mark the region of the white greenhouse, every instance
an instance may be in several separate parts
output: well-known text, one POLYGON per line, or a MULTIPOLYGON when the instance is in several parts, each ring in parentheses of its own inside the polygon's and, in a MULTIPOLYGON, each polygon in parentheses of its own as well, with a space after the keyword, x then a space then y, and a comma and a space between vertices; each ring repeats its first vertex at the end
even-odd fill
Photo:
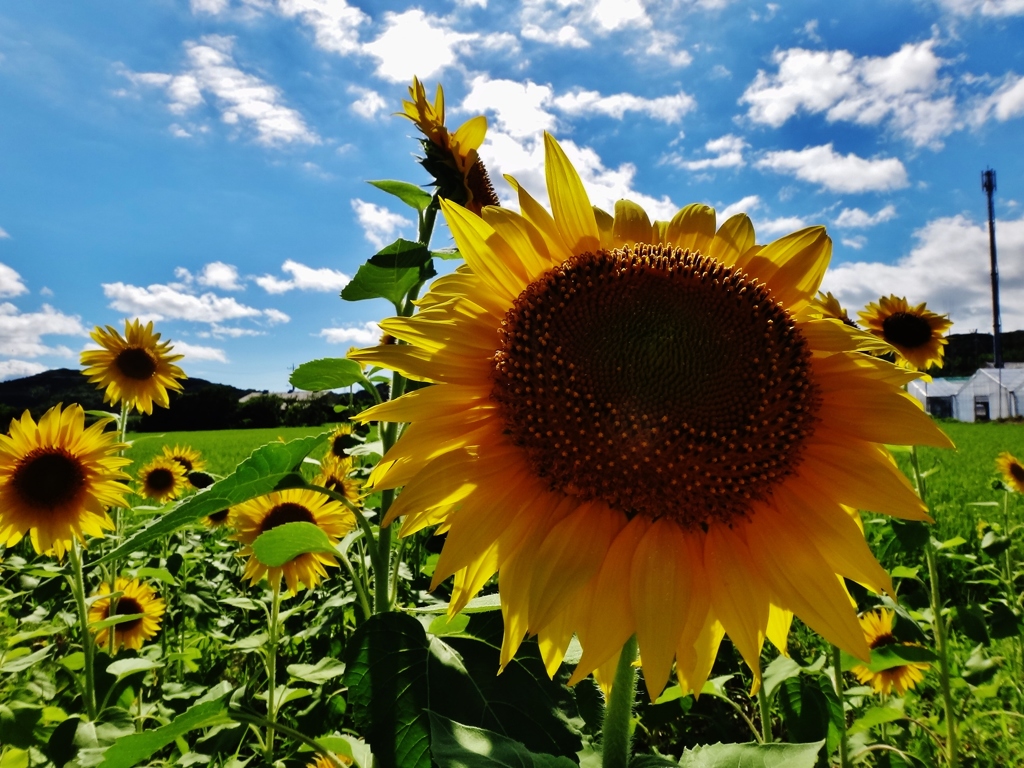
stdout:
POLYGON ((909 385, 908 392, 920 401, 928 413, 939 418, 954 418, 963 422, 985 421, 1021 416, 1024 403, 1024 368, 1010 367, 1001 369, 987 368, 979 369, 972 377, 936 378, 931 381, 916 380, 909 385))

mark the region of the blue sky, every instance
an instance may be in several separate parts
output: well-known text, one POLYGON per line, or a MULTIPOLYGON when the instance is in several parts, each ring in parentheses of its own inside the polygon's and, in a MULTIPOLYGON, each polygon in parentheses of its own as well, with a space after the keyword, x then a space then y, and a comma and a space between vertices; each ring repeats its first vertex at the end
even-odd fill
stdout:
MULTIPOLYGON (((1024 329, 1024 0, 867 0, 855 3, 719 0, 459 0, 421 5, 320 0, 56 0, 0 5, 0 380, 56 367, 76 367, 92 326, 148 317, 184 354, 187 374, 244 387, 284 390, 290 366, 373 342, 386 302, 343 303, 337 293, 364 260, 397 236, 415 237, 411 211, 364 181, 392 177, 424 184, 411 122, 393 116, 413 75, 445 86, 450 126, 483 112, 490 126, 481 154, 504 201, 511 193, 500 177, 509 172, 543 200, 541 131, 553 131, 579 168, 597 205, 610 208, 618 197, 633 198, 659 219, 691 201, 710 203, 722 214, 747 210, 763 243, 809 223, 826 223, 836 244, 827 284, 852 311, 891 291, 952 316, 956 332, 991 329, 985 201, 978 176, 989 165, 998 171, 997 212, 1004 330, 1024 329)), ((448 245, 448 232, 439 227, 433 245, 448 245)))

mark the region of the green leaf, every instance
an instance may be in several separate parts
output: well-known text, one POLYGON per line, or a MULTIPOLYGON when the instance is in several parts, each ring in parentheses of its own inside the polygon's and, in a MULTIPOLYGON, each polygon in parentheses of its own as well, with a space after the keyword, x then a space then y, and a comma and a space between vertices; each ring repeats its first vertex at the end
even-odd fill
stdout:
POLYGON ((263 565, 274 568, 279 567, 306 553, 334 553, 334 548, 325 532, 314 523, 298 521, 279 525, 259 535, 252 544, 253 553, 263 565))
POLYGON ((137 570, 136 574, 136 578, 141 579, 150 578, 155 579, 170 585, 176 585, 176 579, 167 569, 154 567, 142 567, 137 570))
POLYGON ((421 188, 410 183, 396 180, 369 180, 368 183, 398 198, 409 206, 418 211, 423 211, 429 206, 432 196, 421 188))
MULTIPOLYGON (((469 614, 497 611, 501 609, 500 595, 496 593, 495 594, 479 596, 472 599, 460 613, 469 614)), ((446 613, 449 608, 449 603, 439 603, 431 605, 410 609, 416 613, 446 613)))
POLYGON ((797 663, 787 656, 780 655, 770 663, 763 673, 763 685, 766 696, 770 698, 778 687, 785 681, 799 675, 803 669, 797 663))
POLYGON ((899 666, 903 666, 910 662, 933 663, 937 658, 934 652, 926 647, 915 645, 893 644, 891 645, 881 646, 871 651, 870 663, 866 665, 862 662, 844 651, 842 655, 842 667, 845 672, 856 666, 864 666, 875 673, 899 666))
POLYGON ((294 370, 288 379, 291 385, 298 389, 316 392, 347 387, 360 382, 363 378, 361 368, 355 361, 344 358, 323 358, 304 363, 294 370))
MULTIPOLYGON (((342 300, 355 301, 377 298, 387 299, 400 311, 401 305, 409 291, 419 282, 427 280, 436 275, 427 253, 428 259, 423 265, 406 267, 382 265, 381 259, 374 262, 377 256, 360 266, 355 276, 344 288, 341 293, 342 300)), ((401 261, 396 257, 391 260, 396 265, 401 261)), ((390 263, 385 260, 384 264, 390 263)))
POLYGON ((430 635, 440 636, 457 635, 462 633, 468 626, 470 619, 469 615, 463 613, 459 613, 454 616, 449 618, 446 614, 436 617, 430 624, 427 630, 430 635))
POLYGON ((890 572, 890 576, 894 578, 907 578, 918 579, 918 573, 920 569, 918 567, 896 566, 890 572))
POLYGON ((827 738, 829 722, 829 710, 827 700, 820 686, 818 677, 798 675, 783 681, 778 690, 777 699, 780 711, 790 740, 797 742, 815 741, 827 738))
POLYGON ((974 643, 989 644, 990 638, 985 615, 980 605, 974 604, 956 606, 955 611, 957 627, 974 643))
POLYGON ((966 543, 966 539, 960 536, 956 536, 938 544, 935 548, 939 551, 956 548, 966 543))
POLYGON ((1003 639, 1017 636, 1024 633, 1024 623, 1004 601, 993 601, 988 604, 991 613, 991 617, 988 627, 992 639, 1003 639))
POLYGON ((570 758, 532 752, 519 742, 497 733, 480 728, 470 727, 441 716, 431 711, 429 715, 430 721, 430 740, 431 752, 436 763, 447 768, 577 768, 577 764, 570 758))
POLYGON ((1000 660, 986 657, 980 645, 975 648, 966 663, 964 663, 961 676, 971 685, 979 686, 989 681, 995 674, 1000 664, 1000 660))
POLYGON ((113 662, 105 670, 119 680, 120 679, 139 672, 162 668, 164 664, 143 658, 128 658, 113 662))
POLYGON ((297 680, 317 684, 321 684, 344 673, 345 665, 341 662, 332 658, 323 658, 315 664, 292 664, 287 667, 288 674, 297 680))
POLYGON ((1007 550, 1011 546, 1011 541, 1009 537, 997 535, 994 531, 989 530, 985 534, 981 543, 981 549, 991 558, 996 558, 1007 550))
POLYGON ((226 699, 232 690, 226 683, 222 683, 202 700, 188 709, 169 723, 159 728, 121 737, 106 750, 99 768, 130 768, 148 759, 158 751, 189 731, 231 721, 227 715, 226 699))
POLYGON ((930 535, 930 530, 926 524, 916 521, 903 521, 896 519, 890 519, 889 524, 902 550, 907 553, 911 554, 915 553, 928 543, 930 535))
POLYGON ((758 744, 754 743, 740 744, 716 744, 685 750, 678 764, 683 768, 814 768, 825 740, 805 744, 789 743, 758 744))
POLYGON ((42 714, 42 708, 17 701, 12 701, 9 705, 0 703, 0 745, 9 745, 25 749, 34 745, 34 739, 33 730, 40 719, 42 714))
POLYGON ((906 717, 905 713, 900 709, 893 707, 873 707, 866 712, 863 716, 854 721, 847 731, 848 738, 860 733, 865 732, 876 726, 886 723, 898 721, 906 717))
POLYGON ((431 256, 437 258, 444 260, 458 260, 463 258, 461 252, 456 248, 446 248, 437 250, 431 252, 431 256))
POLYGON ((701 695, 707 695, 718 698, 725 699, 730 699, 725 686, 734 676, 730 674, 713 678, 706 681, 701 691, 701 695))
POLYGON ((100 630, 124 623, 136 621, 145 617, 146 613, 137 613, 135 614, 118 614, 96 622, 90 622, 89 627, 94 630, 100 630))
POLYGON ((368 263, 378 267, 393 269, 419 268, 425 266, 431 257, 429 249, 421 243, 405 240, 400 238, 384 248, 369 259, 368 263))
POLYGON ((133 552, 146 549, 151 543, 203 517, 248 500, 277 490, 304 486, 305 482, 298 470, 304 458, 330 434, 326 432, 319 435, 297 439, 286 443, 274 442, 259 448, 230 475, 190 497, 170 512, 136 533, 122 544, 89 565, 93 566, 125 557, 133 552))
POLYGON ((45 659, 51 652, 54 646, 46 646, 35 652, 29 653, 27 648, 21 649, 14 649, 3 656, 6 660, 0 667, 0 673, 13 673, 22 671, 45 659))

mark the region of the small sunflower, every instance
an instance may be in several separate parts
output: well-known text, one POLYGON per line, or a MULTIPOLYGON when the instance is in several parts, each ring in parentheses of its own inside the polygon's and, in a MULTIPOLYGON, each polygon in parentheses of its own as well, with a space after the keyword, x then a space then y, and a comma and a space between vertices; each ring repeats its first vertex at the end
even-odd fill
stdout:
POLYGON ((1024 493, 1024 467, 1017 458, 1008 452, 1003 452, 996 458, 996 466, 998 470, 1002 475, 1006 485, 1019 493, 1024 493))
POLYGON ((918 375, 857 351, 862 332, 821 316, 811 304, 828 266, 832 244, 822 227, 811 227, 759 246, 749 217, 739 213, 718 226, 714 209, 698 203, 683 208, 668 222, 653 222, 638 204, 622 200, 611 215, 595 210, 575 169, 553 137, 544 135, 550 213, 515 182, 522 214, 487 206, 478 214, 443 200, 440 206, 466 264, 434 282, 413 316, 385 319, 381 328, 407 343, 369 348, 351 357, 434 384, 360 413, 357 420, 410 423, 370 476, 371 489, 404 488, 381 525, 403 518, 402 536, 435 525, 448 532, 432 583, 455 576, 450 610, 457 613, 497 571, 505 626, 501 663, 507 664, 527 634, 536 634, 549 672, 554 675, 574 634, 584 649, 573 679, 598 671, 601 680, 611 680, 623 643, 636 634, 649 695, 655 699, 675 667, 683 691, 700 691, 726 633, 759 679, 759 657, 765 637, 783 647, 793 613, 834 644, 863 659, 870 653, 840 576, 888 593, 892 582, 866 545, 856 508, 927 521, 924 505, 895 464, 885 444, 952 445, 902 386, 918 375))
POLYGON ((454 201, 478 213, 484 205, 498 205, 498 200, 484 165, 477 154, 485 136, 488 123, 483 115, 470 119, 452 133, 445 128, 444 91, 439 84, 433 104, 428 101, 424 87, 415 77, 409 92, 412 101, 403 101, 403 112, 396 113, 412 120, 427 138, 421 141, 426 156, 420 162, 434 178, 440 197, 454 201))
MULTIPOLYGON (((861 683, 869 684, 876 693, 887 695, 894 689, 897 695, 902 695, 923 679, 923 672, 931 667, 926 663, 909 663, 905 665, 889 668, 876 673, 861 665, 853 667, 851 671, 861 683)), ((874 649, 899 643, 892 634, 894 612, 886 608, 867 612, 860 616, 859 620, 869 647, 874 649)), ((902 645, 915 645, 912 643, 902 643, 902 645)))
POLYGON ((352 437, 354 426, 352 422, 346 421, 338 424, 328 437, 328 451, 324 460, 336 459, 335 460, 350 460, 349 451, 355 445, 357 441, 352 437))
POLYGON ((227 508, 207 515, 202 518, 204 524, 210 528, 218 528, 227 526, 231 509, 227 508))
POLYGON ((101 389, 105 388, 104 401, 114 404, 125 402, 128 407, 147 414, 152 414, 153 403, 165 408, 169 407, 168 389, 182 391, 180 380, 186 378, 184 372, 174 363, 184 356, 173 354, 170 342, 160 342, 160 333, 154 333, 152 321, 143 327, 138 319, 125 322, 125 333, 123 337, 111 326, 95 328, 90 335, 103 349, 81 352, 81 364, 85 366, 84 375, 101 389))
POLYGON ((850 318, 846 310, 835 296, 830 292, 819 292, 814 302, 821 311, 821 316, 838 320, 851 327, 858 328, 857 324, 850 318))
POLYGON ((912 307, 906 299, 890 295, 868 305, 859 315, 861 322, 868 331, 889 343, 897 352, 897 365, 923 371, 932 366, 942 367, 944 350, 947 340, 942 336, 953 324, 947 317, 928 311, 925 302, 912 307))
POLYGON ((329 453, 321 462, 321 471, 314 480, 314 484, 337 492, 354 504, 359 504, 362 484, 359 480, 348 476, 352 469, 352 458, 342 459, 336 459, 329 453))
POLYGON ((332 555, 321 553, 308 553, 300 555, 282 566, 269 568, 261 563, 253 552, 251 545, 259 535, 285 523, 298 522, 313 523, 323 530, 334 545, 355 526, 355 520, 351 512, 341 504, 318 492, 302 489, 288 489, 263 496, 232 507, 229 523, 237 531, 230 538, 245 545, 239 554, 248 557, 243 575, 253 586, 265 576, 273 583, 283 576, 289 591, 294 595, 302 584, 307 588, 314 588, 327 574, 324 566, 337 567, 338 563, 332 555))
POLYGON ((189 446, 183 446, 175 445, 174 447, 164 446, 163 451, 163 456, 177 462, 182 466, 186 474, 190 474, 194 472, 201 472, 205 470, 206 463, 199 451, 189 446))
POLYGON ((122 446, 113 432, 103 432, 110 421, 99 421, 86 429, 81 405, 74 404, 65 409, 58 405, 46 412, 37 425, 27 410, 20 420, 12 420, 9 435, 0 435, 0 545, 13 546, 28 532, 36 553, 54 554, 60 560, 75 538, 84 543, 86 535, 102 537, 113 525, 105 510, 111 506, 123 506, 127 487, 121 482, 129 477, 120 469, 131 461, 117 455, 122 446))
MULTIPOLYGON (((133 619, 96 632, 96 642, 98 646, 105 647, 109 640, 109 631, 114 631, 114 643, 116 648, 140 649, 144 642, 154 637, 159 630, 165 608, 165 603, 150 586, 137 580, 120 577, 115 581, 115 591, 123 593, 116 601, 114 612, 119 616, 142 614, 140 618, 133 619)), ((110 598, 99 598, 92 603, 89 610, 89 623, 94 624, 110 617, 110 598)), ((102 582, 96 595, 110 595, 110 588, 108 582, 102 582)))
POLYGON ((140 494, 161 503, 178 497, 186 487, 187 481, 185 470, 177 461, 162 456, 158 456, 145 465, 139 472, 137 478, 140 494))
MULTIPOLYGON (((311 761, 306 764, 306 768, 335 768, 335 765, 323 755, 318 753, 311 761)), ((352 765, 352 759, 345 755, 335 753, 335 758, 343 765, 352 765)))

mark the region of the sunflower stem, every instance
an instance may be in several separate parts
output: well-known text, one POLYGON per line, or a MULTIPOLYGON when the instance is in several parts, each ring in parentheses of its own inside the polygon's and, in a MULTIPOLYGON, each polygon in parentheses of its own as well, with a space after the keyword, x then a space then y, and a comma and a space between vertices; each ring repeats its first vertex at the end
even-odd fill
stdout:
MULTIPOLYGON (((925 544, 925 553, 930 585, 930 599, 933 623, 933 630, 939 663, 940 683, 947 734, 946 741, 946 760, 950 768, 959 768, 957 718, 951 692, 949 653, 945 622, 942 613, 942 602, 936 551, 930 540, 925 544)), ((926 496, 925 478, 921 474, 917 446, 911 446, 911 461, 919 497, 924 503, 926 496)))
POLYGON ((839 648, 833 645, 831 651, 834 679, 834 685, 840 707, 839 738, 839 755, 841 768, 850 768, 847 735, 843 677, 842 676, 841 652, 839 648))
POLYGON ((267 762, 273 762, 273 753, 276 724, 277 708, 275 699, 276 691, 276 677, 279 613, 281 598, 281 583, 279 578, 272 583, 272 593, 268 632, 267 655, 268 688, 267 695, 267 731, 265 742, 264 756, 267 762))
MULTIPOLYGON (((121 411, 118 423, 118 443, 122 446, 117 453, 122 458, 125 453, 124 445, 126 441, 127 427, 127 419, 130 408, 126 399, 121 405, 121 411)), ((114 525, 114 548, 120 545, 122 538, 123 521, 120 507, 111 507, 111 513, 114 525)), ((112 595, 117 591, 116 586, 117 575, 120 569, 116 560, 110 563, 109 573, 109 581, 110 591, 112 595)), ((108 636, 108 653, 112 659, 115 654, 115 639, 116 627, 111 627, 108 636)), ((116 615, 118 597, 112 596, 109 605, 109 615, 116 615)))
POLYGON ((762 735, 762 743, 768 744, 773 743, 774 739, 772 728, 770 702, 762 684, 758 689, 757 696, 757 700, 761 721, 762 735))
POLYGON ((94 648, 93 639, 89 629, 88 609, 86 605, 83 568, 81 552, 81 546, 77 538, 73 538, 72 545, 69 551, 72 568, 71 586, 77 609, 82 641, 84 664, 84 690, 85 708, 90 721, 95 721, 97 716, 94 670, 94 648))
POLYGON ((634 635, 625 644, 620 654, 610 696, 606 706, 602 732, 602 768, 627 768, 629 762, 632 733, 632 713, 636 689, 636 670, 633 664, 637 656, 637 641, 634 635))

